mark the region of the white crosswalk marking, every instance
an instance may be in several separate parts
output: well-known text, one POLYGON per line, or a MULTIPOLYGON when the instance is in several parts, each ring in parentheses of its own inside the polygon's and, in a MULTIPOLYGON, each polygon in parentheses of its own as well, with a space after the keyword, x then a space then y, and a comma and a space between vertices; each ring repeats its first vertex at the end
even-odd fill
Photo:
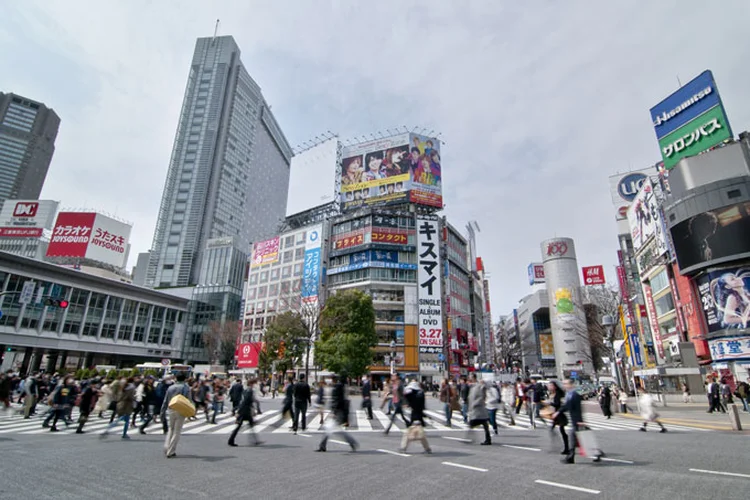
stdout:
MULTIPOLYGON (((0 434, 51 435, 69 435, 74 433, 77 426, 79 412, 75 407, 71 415, 73 424, 66 428, 64 423, 58 422, 58 432, 54 433, 42 426, 46 413, 44 406, 39 406, 38 415, 26 420, 19 412, 0 413, 0 434)), ((229 413, 217 415, 216 424, 207 423, 203 414, 198 415, 196 420, 186 422, 182 429, 184 435, 230 434, 237 420, 229 413)), ((597 432, 629 432, 636 431, 643 425, 641 420, 616 417, 609 419, 598 413, 586 413, 584 417, 587 425, 597 432)), ((383 410, 373 409, 375 420, 368 420, 364 410, 354 410, 350 416, 351 426, 348 432, 359 433, 372 433, 381 432, 390 424, 390 418, 383 410)), ((452 419, 451 427, 447 427, 443 412, 438 410, 425 410, 425 429, 429 434, 465 432, 468 428, 459 415, 452 419)), ((266 410, 255 418, 255 432, 276 433, 289 433, 290 421, 283 419, 279 408, 266 410)), ((537 421, 537 431, 533 430, 527 416, 523 414, 517 416, 515 426, 508 425, 508 419, 498 414, 498 424, 501 434, 508 431, 521 432, 545 432, 545 428, 541 422, 537 421)), ((83 429, 89 434, 99 434, 105 431, 109 424, 110 413, 106 412, 104 420, 92 414, 83 429)), ((311 408, 307 414, 308 429, 307 434, 321 433, 317 409, 311 408)), ((678 425, 666 424, 667 429, 682 432, 709 432, 709 430, 678 425)), ((406 426, 399 416, 391 428, 391 432, 403 432, 406 426)), ((161 434, 161 424, 153 422, 146 431, 150 434, 161 434)), ((112 434, 119 434, 122 430, 122 422, 112 428, 112 434)), ((142 422, 138 418, 136 426, 131 426, 130 431, 135 433, 142 422)), ((326 411, 324 417, 329 418, 330 412, 326 411)))

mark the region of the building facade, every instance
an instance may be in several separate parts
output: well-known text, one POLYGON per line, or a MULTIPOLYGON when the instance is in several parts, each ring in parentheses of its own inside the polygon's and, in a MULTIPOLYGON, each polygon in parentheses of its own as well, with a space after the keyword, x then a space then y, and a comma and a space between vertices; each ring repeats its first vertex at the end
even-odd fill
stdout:
POLYGON ((19 369, 24 373, 41 369, 50 371, 88 367, 100 364, 131 367, 138 363, 168 359, 176 361, 181 359, 187 319, 188 300, 144 288, 23 257, 0 252, 0 344, 5 357, 3 366, 8 369, 19 369), (44 304, 47 297, 63 299, 69 303, 65 309, 44 304), (31 293, 24 295, 25 286, 31 293))
POLYGON ((472 281, 472 271, 469 263, 470 259, 469 241, 453 226, 443 217, 443 240, 446 271, 444 291, 445 296, 447 347, 446 363, 452 375, 465 375, 473 365, 475 356, 478 352, 478 345, 473 336, 474 329, 472 281))
POLYGON ((285 216, 289 178, 289 168, 293 153, 262 94, 260 88, 247 72, 240 58, 240 51, 232 36, 198 38, 191 66, 154 236, 146 282, 150 287, 180 287, 198 283, 207 241, 214 238, 234 237, 238 251, 248 252, 251 244, 263 236, 274 232, 285 216))
POLYGON ((0 92, 0 208, 6 199, 38 199, 44 183, 55 148, 54 145, 60 123, 60 119, 54 111, 43 104, 15 94, 0 92))

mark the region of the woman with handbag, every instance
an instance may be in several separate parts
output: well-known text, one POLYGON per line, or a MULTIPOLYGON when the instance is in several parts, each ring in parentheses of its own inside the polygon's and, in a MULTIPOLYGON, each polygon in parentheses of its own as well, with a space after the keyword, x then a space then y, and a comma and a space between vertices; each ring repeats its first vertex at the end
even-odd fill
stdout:
POLYGON ((568 435, 564 427, 569 423, 565 413, 559 411, 566 393, 555 380, 548 383, 548 391, 550 400, 550 404, 554 410, 553 415, 557 412, 557 416, 552 419, 552 425, 550 428, 550 436, 554 436, 554 430, 556 426, 558 427, 564 444, 564 450, 560 453, 567 456, 570 452, 568 435))

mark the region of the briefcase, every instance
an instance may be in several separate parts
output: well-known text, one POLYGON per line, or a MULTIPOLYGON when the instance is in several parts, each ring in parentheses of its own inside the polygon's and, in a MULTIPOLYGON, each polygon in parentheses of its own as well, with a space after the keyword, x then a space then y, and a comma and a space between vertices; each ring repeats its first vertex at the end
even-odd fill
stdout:
POLYGON ((183 417, 187 418, 195 416, 196 411, 195 407, 191 401, 181 394, 178 394, 171 399, 168 406, 171 410, 175 411, 183 417))
POLYGON ((586 457, 591 458, 597 458, 602 457, 603 453, 598 443, 594 432, 587 428, 576 431, 576 436, 581 454, 586 457))

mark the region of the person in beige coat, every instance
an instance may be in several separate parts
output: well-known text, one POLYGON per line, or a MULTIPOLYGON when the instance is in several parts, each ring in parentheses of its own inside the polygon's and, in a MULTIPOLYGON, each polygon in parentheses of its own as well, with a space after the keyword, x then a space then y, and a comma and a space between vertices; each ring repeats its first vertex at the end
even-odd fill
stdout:
POLYGON ((98 414, 99 418, 104 418, 103 412, 109 409, 110 403, 112 399, 112 390, 110 386, 111 382, 110 383, 104 384, 101 389, 99 398, 96 403, 94 410, 93 409, 94 413, 98 414))

